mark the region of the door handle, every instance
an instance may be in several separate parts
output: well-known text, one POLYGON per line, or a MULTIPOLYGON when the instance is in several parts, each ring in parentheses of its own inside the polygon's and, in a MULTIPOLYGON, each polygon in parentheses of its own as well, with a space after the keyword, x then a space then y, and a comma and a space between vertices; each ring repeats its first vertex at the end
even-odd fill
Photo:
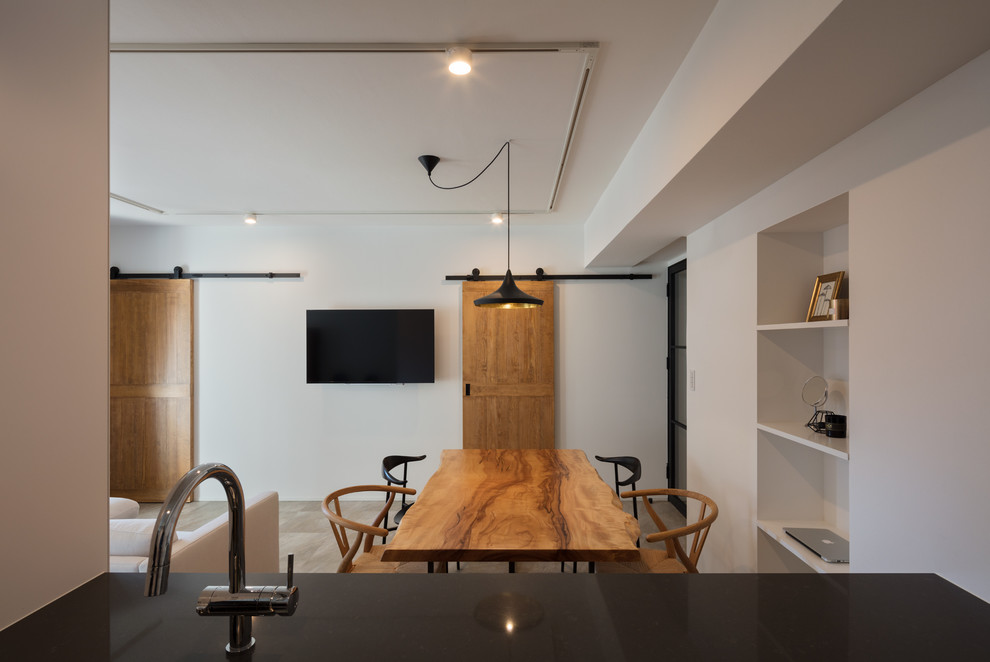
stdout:
POLYGON ((465 386, 465 396, 469 396, 471 395, 470 391, 471 387, 470 383, 466 383, 465 386))

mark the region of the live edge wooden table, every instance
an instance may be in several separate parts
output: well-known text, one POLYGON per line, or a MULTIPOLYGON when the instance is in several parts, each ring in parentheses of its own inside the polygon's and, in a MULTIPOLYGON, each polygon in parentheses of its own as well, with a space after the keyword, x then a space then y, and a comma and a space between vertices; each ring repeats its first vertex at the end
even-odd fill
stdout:
POLYGON ((639 535, 638 521, 623 511, 615 492, 601 479, 583 451, 573 449, 491 450, 443 450, 440 467, 424 486, 383 555, 384 561, 434 562, 483 561, 590 561, 634 561, 640 557, 635 542, 639 535))

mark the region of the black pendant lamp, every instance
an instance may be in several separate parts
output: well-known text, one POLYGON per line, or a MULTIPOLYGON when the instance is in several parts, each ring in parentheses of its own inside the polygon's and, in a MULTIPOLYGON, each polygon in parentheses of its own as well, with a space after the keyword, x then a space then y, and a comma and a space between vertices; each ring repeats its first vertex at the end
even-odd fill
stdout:
POLYGON ((473 182, 485 172, 503 150, 507 153, 507 194, 506 217, 507 239, 507 269, 505 277, 498 289, 491 293, 474 301, 475 306, 482 307, 510 309, 519 308, 531 308, 543 305, 543 301, 524 292, 516 285, 509 268, 511 253, 511 153, 510 141, 506 141, 490 163, 474 178, 468 182, 459 186, 451 187, 443 187, 436 184, 432 179, 432 170, 439 161, 438 157, 430 155, 419 156, 419 161, 427 170, 431 183, 438 188, 449 189, 460 188, 473 182))

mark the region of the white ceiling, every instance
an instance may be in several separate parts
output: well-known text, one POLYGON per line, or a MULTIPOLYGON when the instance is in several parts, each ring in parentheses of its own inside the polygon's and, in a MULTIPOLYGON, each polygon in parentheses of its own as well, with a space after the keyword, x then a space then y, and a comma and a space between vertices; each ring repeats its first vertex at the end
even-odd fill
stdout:
POLYGON ((474 184, 452 192, 433 188, 416 156, 429 153, 442 157, 433 179, 443 186, 461 184, 482 170, 506 139, 512 139, 512 207, 521 223, 584 223, 715 5, 714 0, 625 0, 502 0, 494 4, 445 0, 381 0, 347 1, 183 0, 164 3, 153 0, 111 0, 111 42, 115 44, 394 44, 427 45, 597 42, 598 47, 557 52, 476 52, 473 72, 462 79, 446 72, 443 52, 111 53, 110 193, 166 212, 160 214, 112 199, 112 222, 199 225, 239 225, 245 212, 256 211, 265 224, 362 223, 470 224, 487 222, 488 214, 506 206, 505 155, 474 184), (569 134, 587 68, 591 71, 573 138, 569 134))
MULTIPOLYGON (((633 174, 625 179, 634 183, 649 179, 635 194, 650 193, 645 205, 623 215, 610 208, 603 214, 599 207, 585 226, 619 224, 605 239, 585 248, 588 267, 637 265, 713 220, 910 99, 990 48, 990 2, 969 0, 843 0, 834 7, 821 3, 829 11, 797 48, 748 97, 689 160, 670 177, 633 174)), ((711 21, 717 25, 720 12, 741 11, 759 17, 758 6, 763 8, 765 24, 786 32, 788 28, 786 1, 777 2, 777 12, 767 12, 775 4, 747 0, 728 10, 735 0, 722 0, 711 21)), ((714 87, 731 85, 732 62, 721 61, 714 87)), ((735 25, 721 24, 720 40, 732 41, 735 25)), ((760 53, 754 49, 745 60, 760 62, 760 53)), ((696 104, 690 110, 700 115, 710 109, 696 104)), ((640 171, 648 171, 651 164, 634 160, 640 171)), ((627 168, 615 180, 622 181, 627 168)))

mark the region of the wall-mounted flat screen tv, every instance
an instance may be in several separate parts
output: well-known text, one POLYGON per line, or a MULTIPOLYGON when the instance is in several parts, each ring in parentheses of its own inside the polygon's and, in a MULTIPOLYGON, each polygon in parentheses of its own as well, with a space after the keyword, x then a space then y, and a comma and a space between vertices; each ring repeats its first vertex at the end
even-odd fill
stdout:
POLYGON ((357 384, 372 384, 433 383, 435 379, 434 362, 434 309, 374 309, 328 310, 307 310, 307 383, 323 384, 334 383, 357 384))

